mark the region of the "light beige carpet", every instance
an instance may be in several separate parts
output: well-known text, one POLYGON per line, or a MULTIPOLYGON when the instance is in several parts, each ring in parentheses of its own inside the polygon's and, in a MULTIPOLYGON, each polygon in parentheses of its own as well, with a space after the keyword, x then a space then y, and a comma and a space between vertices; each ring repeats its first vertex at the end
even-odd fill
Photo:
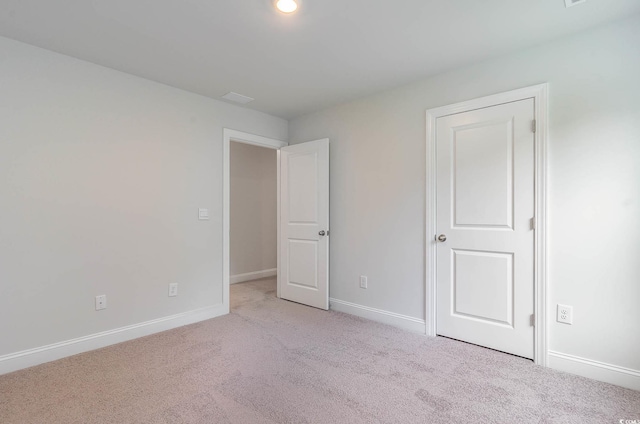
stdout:
POLYGON ((232 313, 226 316, 46 364, 0 377, 0 423, 408 423, 618 423, 620 419, 640 419, 640 392, 630 390, 539 367, 524 359, 443 338, 429 338, 336 312, 325 312, 275 298, 275 279, 266 279, 232 286, 232 313))

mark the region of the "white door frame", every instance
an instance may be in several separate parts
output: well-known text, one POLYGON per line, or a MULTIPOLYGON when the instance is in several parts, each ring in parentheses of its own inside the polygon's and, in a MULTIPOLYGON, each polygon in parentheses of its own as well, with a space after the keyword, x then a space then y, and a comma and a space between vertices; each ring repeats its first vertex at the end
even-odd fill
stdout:
MULTIPOLYGON (((223 271, 222 275, 223 287, 223 306, 225 313, 229 313, 230 309, 229 289, 230 289, 230 185, 230 143, 231 141, 263 147, 277 150, 277 165, 278 169, 277 176, 277 244, 278 259, 277 257, 278 278, 279 280, 279 261, 280 225, 280 175, 279 170, 280 154, 279 149, 289 145, 286 142, 262 136, 226 128, 223 128, 223 214, 222 218, 223 226, 222 232, 223 238, 223 271)), ((278 298, 280 286, 278 283, 278 298)))
POLYGON ((427 110, 426 147, 426 249, 425 271, 426 287, 425 319, 427 336, 436 336, 436 192, 436 120, 440 117, 530 98, 534 98, 534 114, 536 122, 534 158, 535 162, 535 177, 534 200, 535 208, 534 269, 534 363, 547 366, 547 288, 546 265, 546 156, 548 137, 548 85, 546 83, 463 102, 427 110))

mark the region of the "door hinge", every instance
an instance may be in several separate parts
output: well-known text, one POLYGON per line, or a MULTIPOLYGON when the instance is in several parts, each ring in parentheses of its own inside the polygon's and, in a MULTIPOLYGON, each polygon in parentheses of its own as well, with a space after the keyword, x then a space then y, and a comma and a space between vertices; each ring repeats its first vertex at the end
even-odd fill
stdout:
POLYGON ((535 314, 531 314, 530 319, 530 324, 531 326, 535 326, 535 314))
POLYGON ((535 134, 536 132, 537 122, 538 121, 534 119, 532 122, 532 130, 535 134))
POLYGON ((532 217, 530 221, 530 224, 531 230, 535 230, 536 228, 536 222, 535 217, 532 217))

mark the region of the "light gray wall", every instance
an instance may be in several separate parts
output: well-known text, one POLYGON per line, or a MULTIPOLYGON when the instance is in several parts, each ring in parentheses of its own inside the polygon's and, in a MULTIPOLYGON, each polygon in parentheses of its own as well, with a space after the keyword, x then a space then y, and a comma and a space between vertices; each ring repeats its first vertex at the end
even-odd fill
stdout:
POLYGON ((222 132, 224 126, 281 140, 287 137, 287 121, 213 100, 0 37, 0 299, 0 355, 11 353, 222 303, 222 132), (108 309, 96 313, 93 298, 100 293, 108 296, 108 309), (167 287, 170 282, 179 282, 179 297, 168 298, 167 287), (211 210, 210 221, 198 221, 198 207, 211 210))
POLYGON ((230 276, 272 269, 277 267, 277 161, 276 150, 231 141, 230 146, 230 276))
POLYGON ((289 130, 292 143, 327 137, 331 139, 331 297, 420 319, 425 317, 425 113, 426 109, 545 82, 550 82, 549 221, 549 263, 550 349, 640 371, 640 149, 640 17, 630 19, 514 54, 430 78, 398 89, 292 120, 289 130), (555 306, 558 302, 574 306, 574 325, 555 323, 555 306), (368 290, 358 288, 358 275, 368 275, 368 290))

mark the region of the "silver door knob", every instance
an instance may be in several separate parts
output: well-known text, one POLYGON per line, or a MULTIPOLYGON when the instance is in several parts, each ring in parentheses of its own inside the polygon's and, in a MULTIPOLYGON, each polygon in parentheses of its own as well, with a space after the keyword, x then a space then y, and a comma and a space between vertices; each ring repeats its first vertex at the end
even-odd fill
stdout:
POLYGON ((319 236, 325 236, 326 232, 323 230, 322 230, 318 232, 319 236))
POLYGON ((437 238, 437 240, 441 242, 445 242, 447 239, 446 235, 444 234, 440 234, 437 238))

